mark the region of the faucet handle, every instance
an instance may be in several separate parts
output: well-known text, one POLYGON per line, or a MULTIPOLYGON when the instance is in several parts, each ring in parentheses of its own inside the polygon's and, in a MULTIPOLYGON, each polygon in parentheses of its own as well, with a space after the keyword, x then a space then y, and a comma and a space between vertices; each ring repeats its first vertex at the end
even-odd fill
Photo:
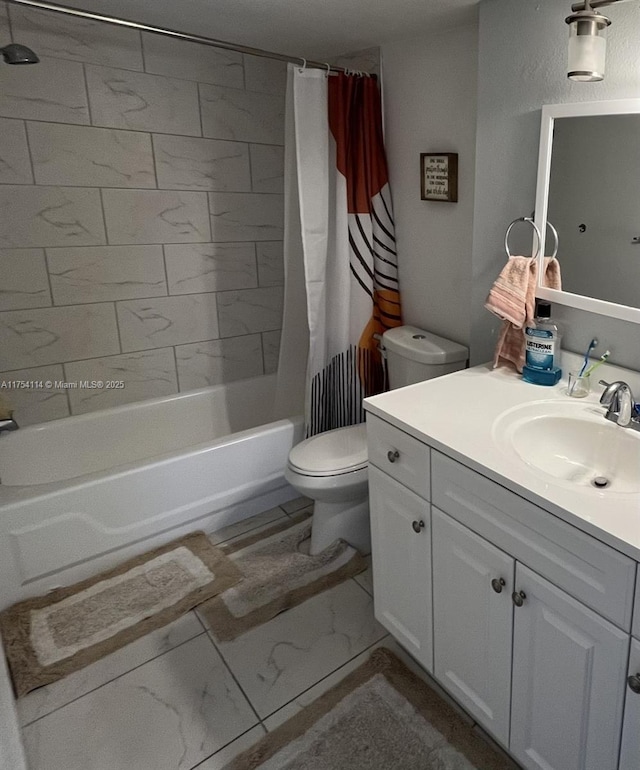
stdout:
POLYGON ((619 391, 624 388, 629 389, 627 384, 621 381, 617 381, 610 383, 600 379, 599 384, 605 387, 605 389, 601 395, 600 402, 603 406, 618 408, 613 404, 617 399, 619 391))
POLYGON ((598 383, 605 388, 600 397, 600 403, 606 406, 610 406, 612 403, 617 390, 619 385, 617 382, 611 383, 601 379, 598 383))
POLYGON ((600 403, 605 406, 608 410, 605 416, 611 420, 613 416, 617 416, 614 422, 623 427, 627 427, 635 417, 636 413, 636 406, 631 389, 627 383, 623 381, 616 381, 612 383, 608 383, 605 381, 599 381, 605 388, 600 398, 600 403))

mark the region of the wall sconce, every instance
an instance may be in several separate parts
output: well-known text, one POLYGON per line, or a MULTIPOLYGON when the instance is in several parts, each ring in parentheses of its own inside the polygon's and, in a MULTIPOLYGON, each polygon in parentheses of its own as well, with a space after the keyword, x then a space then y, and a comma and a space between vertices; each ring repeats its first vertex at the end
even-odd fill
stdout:
POLYGON ((572 14, 565 19, 570 28, 570 32, 568 56, 568 78, 580 82, 601 81, 604 77, 606 50, 606 29, 610 26, 611 21, 595 9, 631 0, 583 0, 572 5, 572 14))
POLYGON ((602 2, 593 2, 586 1, 572 6, 573 13, 565 19, 569 27, 568 68, 567 75, 569 79, 580 82, 602 81, 604 77, 606 53, 606 29, 612 23, 609 19, 592 8, 596 5, 608 5, 617 0, 606 0, 602 2))

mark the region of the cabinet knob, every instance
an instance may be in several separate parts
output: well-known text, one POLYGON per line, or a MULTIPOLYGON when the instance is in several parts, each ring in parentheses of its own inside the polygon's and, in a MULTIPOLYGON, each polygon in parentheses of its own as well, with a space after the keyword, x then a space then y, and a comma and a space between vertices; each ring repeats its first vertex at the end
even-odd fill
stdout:
POLYGON ((389 462, 394 463, 400 456, 398 450, 389 450, 387 454, 387 459, 388 457, 389 462))
POLYGON ((502 578, 495 578, 491 580, 491 585, 494 591, 498 594, 502 592, 503 588, 506 584, 505 580, 502 578))
POLYGON ((421 521, 415 520, 412 523, 412 527, 415 533, 420 533, 422 529, 424 529, 425 526, 424 521, 420 520, 421 521))
POLYGON ((516 607, 522 607, 526 598, 525 592, 521 591, 517 592, 512 592, 512 600, 516 607))
POLYGON ((627 683, 630 689, 636 694, 640 694, 640 673, 636 674, 628 677, 627 683))

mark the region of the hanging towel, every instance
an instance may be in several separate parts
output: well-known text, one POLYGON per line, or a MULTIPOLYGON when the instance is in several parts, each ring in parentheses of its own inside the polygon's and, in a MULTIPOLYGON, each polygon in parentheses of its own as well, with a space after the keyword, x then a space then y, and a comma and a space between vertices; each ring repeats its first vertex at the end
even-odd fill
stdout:
POLYGON ((522 256, 512 256, 508 260, 489 292, 485 306, 489 311, 518 328, 522 327, 527 316, 527 302, 534 302, 537 271, 537 260, 522 256), (530 293, 530 286, 534 291, 530 293))
MULTIPOLYGON (((516 256, 509 259, 489 293, 485 307, 504 321, 496 346, 493 364, 495 369, 503 360, 513 364, 520 373, 525 361, 525 345, 524 326, 533 321, 535 313, 535 292, 537 284, 537 260, 530 257, 516 256)), ((543 284, 547 288, 561 289, 561 279, 559 262, 555 258, 545 257, 545 273, 543 284)))

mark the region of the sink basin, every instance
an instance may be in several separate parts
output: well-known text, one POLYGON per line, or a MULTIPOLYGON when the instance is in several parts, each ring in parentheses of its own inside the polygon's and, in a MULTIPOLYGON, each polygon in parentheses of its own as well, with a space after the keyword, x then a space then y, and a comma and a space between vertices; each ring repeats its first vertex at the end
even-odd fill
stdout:
POLYGON ((590 404, 560 401, 538 401, 506 411, 493 424, 493 438, 502 451, 564 486, 579 487, 595 492, 629 494, 640 493, 640 432, 622 428, 604 419, 603 408, 590 404))

